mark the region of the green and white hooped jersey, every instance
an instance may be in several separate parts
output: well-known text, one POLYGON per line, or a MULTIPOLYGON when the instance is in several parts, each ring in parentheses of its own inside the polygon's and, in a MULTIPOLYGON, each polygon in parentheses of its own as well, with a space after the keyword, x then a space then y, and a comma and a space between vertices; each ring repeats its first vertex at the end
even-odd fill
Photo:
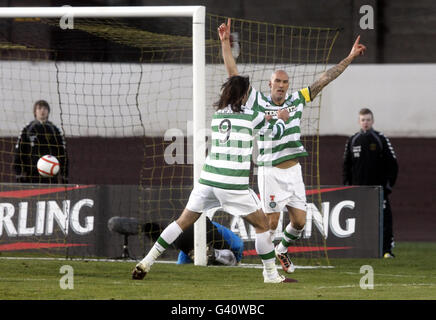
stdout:
POLYGON ((269 122, 274 123, 277 121, 277 110, 281 109, 285 107, 289 110, 290 117, 285 126, 285 131, 282 137, 274 137, 268 140, 264 137, 259 137, 258 141, 259 155, 256 163, 260 166, 268 165, 273 166, 285 161, 308 155, 303 145, 300 140, 301 132, 300 126, 303 109, 307 102, 310 102, 310 91, 308 87, 288 95, 283 105, 278 106, 273 103, 271 98, 252 88, 247 102, 246 107, 269 115, 273 115, 273 119, 269 122))
POLYGON ((266 136, 271 136, 271 139, 278 138, 283 135, 285 125, 283 120, 274 121, 274 124, 270 123, 265 120, 265 114, 251 109, 243 108, 243 112, 233 112, 229 106, 226 108, 218 111, 213 115, 211 124, 212 134, 211 149, 205 161, 200 177, 199 182, 203 184, 223 189, 242 190, 247 190, 249 187, 249 176, 250 172, 253 148, 253 140, 255 135, 266 136))

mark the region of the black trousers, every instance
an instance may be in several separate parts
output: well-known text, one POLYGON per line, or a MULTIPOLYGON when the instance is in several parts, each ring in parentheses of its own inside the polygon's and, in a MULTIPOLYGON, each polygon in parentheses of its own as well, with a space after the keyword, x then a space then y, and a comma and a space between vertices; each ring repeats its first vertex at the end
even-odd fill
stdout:
MULTIPOLYGON (((216 249, 230 249, 230 245, 225 241, 221 234, 215 226, 210 220, 209 218, 206 218, 207 241, 207 245, 212 247, 216 249)), ((186 254, 189 254, 190 251, 194 249, 194 227, 190 226, 189 228, 182 233, 180 237, 178 237, 174 243, 175 246, 186 254)))
POLYGON ((384 196, 383 211, 384 216, 383 221, 383 254, 387 252, 391 252, 393 244, 393 223, 392 212, 390 203, 389 199, 387 195, 384 196))

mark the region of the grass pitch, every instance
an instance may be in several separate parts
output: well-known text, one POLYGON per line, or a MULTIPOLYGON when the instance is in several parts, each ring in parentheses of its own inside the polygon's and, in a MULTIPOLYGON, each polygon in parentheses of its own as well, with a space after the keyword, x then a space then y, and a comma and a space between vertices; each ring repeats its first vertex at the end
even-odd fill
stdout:
POLYGON ((163 263, 156 263, 143 281, 130 280, 134 262, 109 262, 91 261, 18 259, 8 259, 4 254, 0 256, 0 300, 95 300, 142 300, 302 300, 416 300, 436 300, 436 243, 398 243, 395 251, 397 259, 331 259, 330 263, 334 268, 310 269, 297 269, 295 273, 287 276, 298 280, 299 283, 263 284, 262 269, 256 268, 212 266, 204 267, 163 263), (359 272, 364 265, 371 267, 374 272, 373 289, 362 289, 359 283, 370 284, 364 277, 370 275, 359 272), (63 265, 72 266, 73 281, 63 278, 67 273, 60 273, 63 265), (61 289, 62 282, 65 286, 73 284, 73 289, 61 289))

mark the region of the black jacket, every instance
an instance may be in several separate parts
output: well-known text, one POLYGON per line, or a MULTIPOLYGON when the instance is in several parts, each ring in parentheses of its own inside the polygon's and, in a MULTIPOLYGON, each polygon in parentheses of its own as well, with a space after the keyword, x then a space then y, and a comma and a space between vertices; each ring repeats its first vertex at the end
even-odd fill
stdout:
POLYGON ((61 178, 61 183, 67 183, 68 173, 68 161, 65 140, 59 129, 50 121, 43 123, 35 119, 23 128, 15 146, 14 153, 14 169, 18 182, 35 183, 59 183, 58 176, 61 178), (60 171, 57 177, 50 178, 41 177, 37 170, 37 163, 40 157, 45 155, 50 155, 54 156, 59 160, 60 166, 60 171))
POLYGON ((372 129, 366 132, 362 130, 358 132, 349 138, 346 144, 345 149, 343 165, 343 181, 344 185, 381 185, 384 189, 385 194, 390 194, 396 181, 398 173, 398 164, 394 150, 388 138, 378 131, 372 129))

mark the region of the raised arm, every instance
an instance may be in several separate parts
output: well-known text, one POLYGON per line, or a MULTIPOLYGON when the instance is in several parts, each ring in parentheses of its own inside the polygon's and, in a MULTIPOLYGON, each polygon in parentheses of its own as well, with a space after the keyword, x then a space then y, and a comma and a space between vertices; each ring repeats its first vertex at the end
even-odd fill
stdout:
POLYGON ((235 60, 232 54, 230 36, 231 20, 230 17, 227 21, 227 24, 221 24, 218 29, 219 36, 221 41, 222 51, 225 66, 229 77, 239 75, 235 60))
POLYGON ((360 44, 360 36, 358 36, 351 50, 349 55, 339 63, 322 74, 319 79, 314 82, 310 87, 311 100, 313 100, 323 88, 340 75, 357 56, 365 54, 366 47, 362 44, 360 44))

